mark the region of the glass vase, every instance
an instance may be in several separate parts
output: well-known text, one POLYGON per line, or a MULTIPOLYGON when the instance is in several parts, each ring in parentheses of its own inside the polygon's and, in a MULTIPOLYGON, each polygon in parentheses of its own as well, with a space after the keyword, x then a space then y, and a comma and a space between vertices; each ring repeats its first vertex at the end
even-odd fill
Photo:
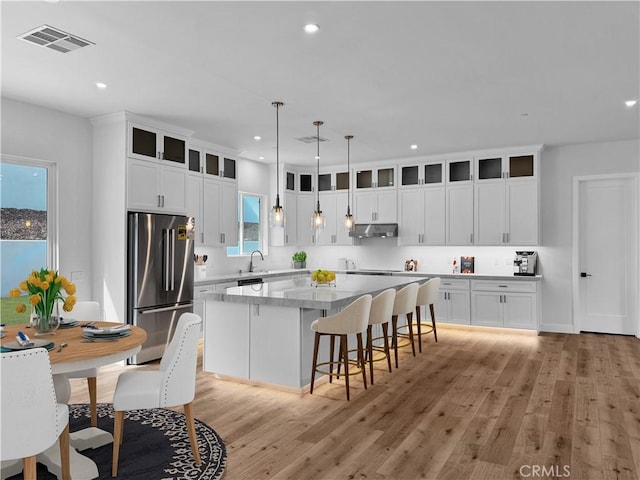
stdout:
POLYGON ((34 312, 33 312, 31 316, 30 324, 36 336, 54 335, 59 326, 60 319, 59 315, 44 315, 34 312))

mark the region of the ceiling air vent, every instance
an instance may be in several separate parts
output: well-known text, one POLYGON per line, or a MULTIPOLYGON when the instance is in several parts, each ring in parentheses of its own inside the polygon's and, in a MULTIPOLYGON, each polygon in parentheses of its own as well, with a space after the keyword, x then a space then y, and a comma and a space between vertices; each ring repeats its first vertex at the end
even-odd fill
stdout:
POLYGON ((295 139, 297 140, 304 143, 316 143, 317 139, 320 142, 324 142, 328 141, 328 138, 322 137, 312 136, 309 136, 305 137, 300 137, 295 139))
POLYGON ((59 52, 66 53, 90 45, 94 45, 94 43, 63 31, 48 25, 42 25, 17 37, 21 39, 39 46, 50 48, 59 52))

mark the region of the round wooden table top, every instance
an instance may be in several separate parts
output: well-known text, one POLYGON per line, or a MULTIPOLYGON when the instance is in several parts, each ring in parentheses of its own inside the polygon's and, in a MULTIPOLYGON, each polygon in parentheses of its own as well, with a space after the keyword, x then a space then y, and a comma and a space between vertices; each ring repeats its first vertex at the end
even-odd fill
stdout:
MULTIPOLYGON (((147 337, 145 330, 136 326, 131 325, 131 335, 109 341, 102 341, 88 342, 82 337, 83 329, 79 326, 69 328, 57 329, 55 335, 35 336, 33 329, 23 325, 9 325, 5 327, 5 335, 1 340, 1 344, 16 341, 17 332, 22 331, 33 340, 48 340, 55 343, 55 348, 49 351, 50 362, 53 374, 67 373, 101 366, 120 361, 136 354, 141 348, 147 337), (59 351, 59 346, 64 343, 68 345, 59 351)), ((92 322, 96 327, 116 327, 123 324, 111 322, 92 322)))

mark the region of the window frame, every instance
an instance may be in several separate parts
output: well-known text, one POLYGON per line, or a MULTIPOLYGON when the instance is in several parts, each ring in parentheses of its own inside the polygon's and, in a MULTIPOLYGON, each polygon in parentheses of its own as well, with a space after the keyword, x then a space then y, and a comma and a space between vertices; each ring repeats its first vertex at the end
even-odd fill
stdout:
POLYGON ((259 245, 258 249, 265 255, 267 254, 268 245, 267 228, 266 196, 259 193, 238 191, 238 242, 235 246, 226 246, 226 253, 227 257, 247 257, 251 255, 251 251, 247 252, 243 251, 244 214, 243 201, 245 197, 253 197, 258 199, 259 205, 259 245), (238 249, 238 253, 229 253, 230 248, 238 249))
POLYGON ((47 240, 46 256, 47 266, 50 269, 59 270, 59 249, 58 226, 58 168, 55 162, 31 158, 5 154, 0 154, 0 163, 5 163, 22 166, 42 168, 47 171, 47 240))

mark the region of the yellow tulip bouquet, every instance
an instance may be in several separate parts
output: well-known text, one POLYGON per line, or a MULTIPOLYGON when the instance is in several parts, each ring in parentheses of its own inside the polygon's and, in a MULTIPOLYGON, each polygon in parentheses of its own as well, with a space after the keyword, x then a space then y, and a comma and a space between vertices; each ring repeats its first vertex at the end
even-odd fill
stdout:
MULTIPOLYGON (((40 271, 34 270, 27 279, 21 282, 18 288, 12 288, 8 295, 13 298, 17 298, 22 296, 23 292, 27 293, 30 304, 37 318, 36 322, 42 322, 42 325, 33 325, 39 330, 46 331, 53 313, 54 307, 58 301, 63 302, 63 309, 66 313, 72 310, 77 300, 75 296, 76 288, 74 284, 61 275, 56 271, 43 268, 40 271), (63 294, 63 290, 67 294, 66 299, 63 294)), ((26 304, 17 304, 14 309, 18 313, 22 313, 26 311, 26 304)))

